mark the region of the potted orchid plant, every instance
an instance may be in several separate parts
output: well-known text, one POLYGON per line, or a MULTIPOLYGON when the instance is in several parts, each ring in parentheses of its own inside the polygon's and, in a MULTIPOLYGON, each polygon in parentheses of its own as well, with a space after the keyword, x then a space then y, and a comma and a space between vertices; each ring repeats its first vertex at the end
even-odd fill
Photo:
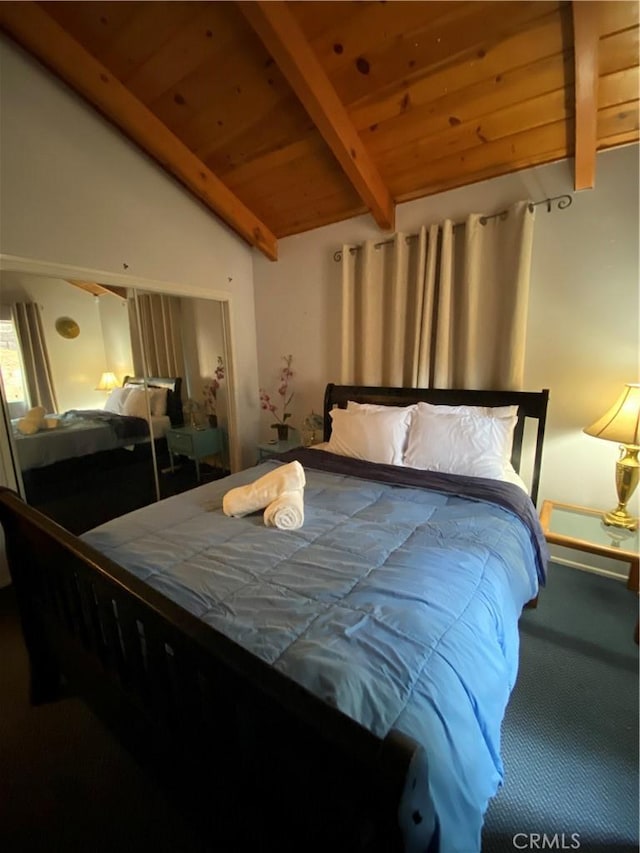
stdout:
POLYGON ((217 427, 217 393, 225 376, 225 371, 222 357, 218 355, 217 362, 217 366, 215 370, 213 379, 203 385, 202 393, 204 400, 204 411, 208 416, 210 427, 217 427))
POLYGON ((289 408, 294 396, 294 392, 289 392, 289 384, 294 374, 291 369, 292 359, 292 355, 282 356, 284 364, 280 373, 280 383, 277 394, 281 397, 281 409, 272 401, 270 396, 264 389, 260 388, 260 398, 261 408, 269 412, 275 417, 276 421, 271 427, 277 429, 278 441, 286 441, 288 437, 289 425, 287 421, 292 417, 289 408))

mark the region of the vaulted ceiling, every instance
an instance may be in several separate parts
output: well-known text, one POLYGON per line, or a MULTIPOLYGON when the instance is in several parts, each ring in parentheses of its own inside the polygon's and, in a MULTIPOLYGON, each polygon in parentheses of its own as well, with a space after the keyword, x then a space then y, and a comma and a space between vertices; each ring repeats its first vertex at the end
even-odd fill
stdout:
POLYGON ((395 204, 566 157, 575 157, 575 188, 595 185, 595 151, 639 140, 639 4, 631 0, 594 2, 454 2, 392 2, 1 2, 0 26, 101 111, 243 237, 273 259, 277 256, 277 239, 370 211, 381 229, 393 229, 395 204))

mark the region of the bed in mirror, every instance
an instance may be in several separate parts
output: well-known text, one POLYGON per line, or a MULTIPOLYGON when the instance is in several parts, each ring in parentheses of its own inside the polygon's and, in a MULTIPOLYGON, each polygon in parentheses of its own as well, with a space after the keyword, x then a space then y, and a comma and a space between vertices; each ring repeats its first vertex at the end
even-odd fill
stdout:
POLYGON ((87 283, 5 270, 0 273, 0 370, 3 407, 16 478, 23 498, 72 532, 80 533, 100 523, 227 473, 229 464, 225 338, 222 305, 216 301, 123 288, 87 287, 87 283), (83 333, 73 338, 60 337, 56 324, 62 314, 74 317, 83 333), (190 425, 198 429, 193 448, 186 444, 190 425), (194 404, 194 416, 184 414, 194 404))

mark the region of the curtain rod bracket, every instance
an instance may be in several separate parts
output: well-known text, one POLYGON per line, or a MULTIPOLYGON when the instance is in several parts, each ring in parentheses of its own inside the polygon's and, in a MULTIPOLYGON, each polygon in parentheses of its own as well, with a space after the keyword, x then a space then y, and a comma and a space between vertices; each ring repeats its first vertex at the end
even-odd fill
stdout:
MULTIPOLYGON (((528 208, 531 213, 538 205, 546 204, 547 208, 547 212, 551 212, 553 202, 557 203, 556 207, 560 210, 568 208, 572 203, 572 197, 567 194, 559 196, 547 198, 537 202, 529 203, 528 208)), ((480 217, 480 224, 485 225, 491 219, 499 218, 505 220, 509 212, 505 210, 491 215, 480 217)))

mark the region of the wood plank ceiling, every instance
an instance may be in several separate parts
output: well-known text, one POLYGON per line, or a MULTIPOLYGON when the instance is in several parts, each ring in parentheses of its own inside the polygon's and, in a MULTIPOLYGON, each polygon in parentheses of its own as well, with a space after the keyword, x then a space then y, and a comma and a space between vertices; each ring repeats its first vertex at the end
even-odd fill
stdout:
POLYGON ((275 258, 276 239, 371 211, 381 228, 393 228, 393 204, 575 155, 577 187, 593 185, 596 151, 639 140, 639 3, 629 0, 594 2, 455 2, 391 2, 78 2, 0 3, 0 26, 90 100, 251 243, 275 258))

